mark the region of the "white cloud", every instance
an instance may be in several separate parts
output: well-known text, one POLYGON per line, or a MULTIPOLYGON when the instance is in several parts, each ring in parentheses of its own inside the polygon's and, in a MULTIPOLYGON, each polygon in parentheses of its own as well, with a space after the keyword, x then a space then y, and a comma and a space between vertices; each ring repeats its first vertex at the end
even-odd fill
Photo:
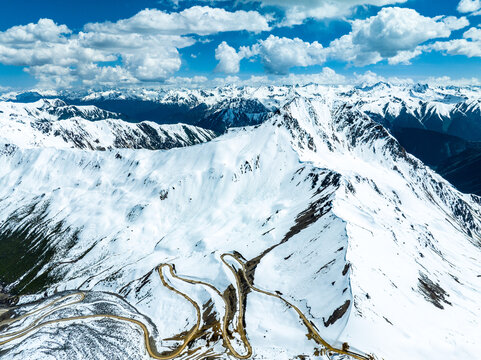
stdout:
POLYGON ((440 21, 444 23, 450 31, 459 30, 469 26, 469 21, 465 16, 458 18, 454 16, 447 16, 445 17, 437 17, 433 19, 440 19, 440 21))
POLYGON ((463 55, 469 57, 481 57, 481 29, 472 27, 466 31, 463 35, 463 39, 455 39, 447 41, 439 41, 429 46, 428 50, 440 51, 452 55, 463 55))
POLYGON ((451 55, 463 55, 469 57, 481 57, 481 41, 469 41, 465 39, 455 39, 449 41, 441 42, 437 42, 430 46, 432 50, 444 52, 451 55))
MULTIPOLYGON (((357 7, 362 6, 375 6, 379 7, 402 3, 404 3, 408 0, 237 0, 244 3, 251 2, 260 3, 262 7, 271 6, 282 8, 285 12, 285 17, 279 25, 282 26, 291 26, 301 24, 307 19, 318 19, 339 18, 346 17, 352 14, 353 10, 357 7)), ((202 0, 209 3, 227 1, 225 0, 202 0)))
POLYGON ((197 86, 202 85, 208 82, 208 78, 204 76, 195 76, 191 77, 172 77, 167 80, 166 80, 165 84, 181 87, 193 87, 197 86))
POLYGON ((463 34, 463 37, 467 39, 470 39, 474 41, 481 41, 481 28, 478 28, 472 27, 463 34))
POLYGON ((411 78, 385 77, 377 74, 371 71, 367 71, 361 74, 355 73, 352 82, 357 85, 366 86, 371 86, 380 82, 384 82, 389 83, 396 85, 403 85, 415 83, 411 78))
POLYGON ((222 72, 228 74, 235 74, 239 72, 240 68, 240 62, 243 57, 241 54, 237 53, 235 49, 229 45, 224 41, 219 45, 215 51, 215 57, 219 62, 216 68, 216 72, 222 72))
POLYGON ((37 41, 55 43, 60 42, 64 42, 65 40, 62 35, 71 33, 71 30, 65 25, 57 25, 50 19, 41 19, 36 23, 31 23, 27 25, 21 25, 12 27, 5 31, 0 33, 0 43, 5 44, 24 44, 33 43, 37 41))
POLYGON ((354 8, 360 6, 365 6, 369 5, 376 6, 382 6, 405 2, 408 0, 321 0, 261 0, 262 5, 272 5, 281 7, 286 10, 286 17, 283 23, 285 25, 293 25, 300 24, 306 19, 311 18, 316 19, 335 18, 349 16, 354 8))
POLYGON ((201 36, 220 32, 245 30, 255 32, 269 30, 269 18, 254 11, 237 11, 231 12, 218 8, 195 6, 179 12, 169 13, 157 10, 147 9, 140 12, 133 17, 115 22, 87 24, 81 32, 74 33, 65 25, 59 25, 49 19, 41 19, 36 23, 12 27, 0 33, 0 63, 26 67, 26 71, 39 80, 41 86, 47 85, 63 87, 73 84, 103 85, 111 85, 116 83, 163 82, 180 69, 182 62, 178 49, 187 47, 204 40, 195 38, 186 34, 195 34, 201 36))
POLYGON ((214 8, 206 6, 195 6, 179 12, 169 13, 155 9, 146 9, 141 11, 131 18, 120 20, 114 23, 109 22, 99 23, 90 23, 85 26, 85 30, 92 32, 109 33, 149 33, 181 35, 192 34, 205 35, 214 34, 219 32, 247 30, 248 31, 257 32, 271 30, 268 22, 268 18, 260 14, 256 11, 245 11, 241 10, 233 12, 227 11, 221 8, 214 8))
POLYGON ((99 66, 96 64, 82 64, 76 69, 71 71, 77 76, 75 77, 82 79, 82 84, 90 86, 94 86, 98 85, 111 86, 127 85, 139 83, 139 80, 128 70, 118 65, 114 66, 99 66))
POLYGON ((289 74, 288 76, 280 77, 275 81, 279 84, 290 85, 305 85, 310 83, 323 84, 325 85, 342 84, 346 83, 346 79, 345 76, 336 73, 332 68, 324 67, 321 72, 317 73, 309 74, 289 74))
POLYGON ((237 76, 228 76, 223 78, 219 77, 212 80, 206 83, 216 86, 234 85, 239 86, 250 86, 275 85, 303 85, 311 83, 324 84, 326 85, 333 84, 337 85, 346 83, 347 81, 346 77, 337 73, 332 69, 325 67, 319 72, 307 74, 290 74, 285 76, 281 75, 268 75, 258 76, 252 75, 246 79, 242 79, 237 76))
POLYGON ((286 74, 290 68, 298 66, 304 67, 323 64, 326 60, 326 52, 322 45, 316 41, 311 43, 302 40, 298 38, 291 39, 289 38, 271 35, 266 39, 261 41, 250 47, 241 47, 239 54, 242 58, 250 58, 256 56, 260 56, 262 62, 267 72, 278 74, 286 74))
POLYGON ((115 52, 121 52, 127 49, 133 51, 140 49, 153 49, 164 46, 170 46, 178 48, 183 48, 194 44, 196 42, 191 37, 187 37, 175 35, 147 34, 129 33, 109 33, 87 32, 79 32, 78 36, 78 40, 81 46, 85 48, 95 49, 104 51, 115 52))
POLYGON ((237 76, 229 76, 222 78, 223 77, 219 77, 212 80, 212 84, 215 86, 237 85, 241 85, 242 80, 237 76))
POLYGON ((423 44, 432 39, 449 37, 452 31, 461 29, 469 25, 469 21, 464 17, 459 18, 441 16, 433 18, 422 16, 413 9, 393 7, 381 9, 378 14, 363 20, 351 20, 352 28, 351 32, 331 42, 329 47, 325 48, 317 41, 310 43, 297 38, 293 39, 271 35, 266 40, 260 40, 255 44, 249 47, 242 47, 237 51, 224 42, 216 49, 216 59, 220 61, 216 69, 228 73, 238 73, 241 59, 259 57, 268 73, 285 74, 293 67, 305 67, 324 64, 326 60, 333 59, 341 60, 359 66, 363 66, 377 63, 383 60, 388 60, 389 64, 409 64, 412 59, 418 56, 427 49, 423 44))
POLYGON ((407 85, 417 83, 422 83, 428 84, 434 86, 445 86, 449 85, 458 86, 481 85, 480 79, 474 77, 472 78, 462 78, 454 79, 448 76, 436 77, 430 77, 422 79, 418 79, 415 81, 410 78, 384 77, 375 73, 371 71, 367 71, 362 74, 358 74, 354 73, 353 83, 363 86, 371 86, 375 84, 380 82, 384 82, 389 83, 395 85, 407 85))
POLYGON ((462 13, 470 13, 475 12, 481 9, 481 0, 461 0, 457 6, 457 10, 462 13))
POLYGON ((71 70, 67 67, 55 65, 46 64, 46 65, 33 66, 25 69, 25 71, 34 76, 39 80, 38 86, 41 88, 55 88, 68 86, 72 82, 76 79, 71 73, 71 70))
POLYGON ((413 50, 399 51, 395 56, 388 58, 388 63, 391 65, 395 65, 400 64, 407 65, 411 64, 410 60, 418 56, 423 53, 423 47, 419 46, 413 50))
POLYGON ((448 76, 445 76, 441 77, 430 77, 422 81, 431 85, 446 86, 446 85, 457 86, 468 86, 473 85, 477 86, 481 85, 481 82, 479 78, 466 78, 452 79, 452 78, 448 76))
POLYGON ((466 18, 444 17, 433 18, 422 16, 413 9, 393 7, 381 9, 378 14, 364 20, 352 20, 352 32, 330 43, 330 56, 334 58, 344 60, 361 66, 376 63, 387 58, 392 63, 406 63, 415 56, 421 53, 418 45, 432 39, 449 37, 452 30, 457 30, 470 24, 466 18))
POLYGON ((181 61, 179 54, 176 48, 172 47, 165 47, 163 48, 157 48, 155 52, 142 53, 126 54, 122 57, 126 67, 139 81, 159 81, 164 80, 180 69, 181 61))
POLYGON ((373 85, 380 82, 385 82, 386 80, 385 78, 369 70, 362 74, 360 74, 354 73, 355 83, 357 84, 361 84, 364 86, 368 86, 373 85))

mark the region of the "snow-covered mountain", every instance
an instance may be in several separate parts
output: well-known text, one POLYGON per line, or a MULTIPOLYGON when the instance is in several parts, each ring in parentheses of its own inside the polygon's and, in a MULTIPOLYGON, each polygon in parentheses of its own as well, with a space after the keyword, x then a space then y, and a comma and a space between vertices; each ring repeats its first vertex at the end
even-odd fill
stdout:
POLYGON ((425 84, 396 85, 381 82, 373 85, 353 86, 326 86, 315 84, 300 86, 275 86, 243 87, 229 86, 210 89, 159 89, 155 90, 133 89, 82 92, 64 91, 57 93, 43 93, 29 92, 21 94, 11 93, 0 96, 3 100, 25 101, 25 99, 38 99, 47 97, 59 97, 70 103, 95 105, 105 109, 126 114, 136 121, 149 120, 164 124, 182 122, 209 128, 221 132, 230 127, 250 125, 267 119, 266 114, 277 109, 288 100, 298 96, 314 99, 321 94, 331 107, 336 107, 346 103, 352 104, 388 128, 417 128, 440 132, 460 137, 470 141, 481 141, 481 125, 479 119, 481 115, 481 87, 432 86, 425 84))
POLYGON ((262 99, 257 98, 255 90, 249 88, 250 91, 233 87, 227 87, 209 90, 182 90, 131 92, 105 92, 91 93, 87 95, 81 94, 62 94, 68 101, 80 104, 92 104, 109 110, 121 112, 136 120, 148 120, 163 124, 168 124, 181 122, 213 130, 219 133, 225 132, 228 128, 259 124, 266 120, 268 113, 274 108, 268 108, 262 99))
MULTIPOLYGON (((241 87, 229 86, 210 89, 178 89, 174 90, 162 89, 155 90, 135 89, 83 92, 64 91, 56 94, 46 93, 5 94, 2 98, 13 100, 38 99, 43 97, 56 96, 71 102, 82 104, 92 104, 110 110, 124 113, 138 120, 153 120, 161 123, 178 122, 175 117, 184 116, 188 124, 199 125, 201 120, 209 124, 209 116, 226 108, 235 109, 244 115, 253 114, 246 123, 245 118, 227 117, 224 127, 249 125, 249 122, 258 121, 261 115, 278 108, 288 100, 299 95, 309 98, 315 98, 321 94, 333 106, 345 103, 355 104, 359 109, 368 114, 374 119, 391 128, 402 127, 413 127, 442 132, 470 140, 481 141, 481 132, 479 122, 481 98, 481 87, 432 86, 425 84, 396 85, 381 82, 373 85, 354 86, 327 86, 312 84, 301 86, 279 86, 241 87)), ((219 122, 215 121, 213 126, 219 126, 219 122)))
POLYGON ((192 145, 208 141, 216 136, 212 131, 184 124, 166 125, 161 125, 151 122, 130 123, 122 120, 123 116, 119 114, 100 109, 94 106, 76 106, 68 105, 60 100, 43 99, 32 103, 0 102, 0 141, 22 147, 44 147, 67 148, 94 149, 101 150, 117 148, 150 149, 167 149, 192 145))
MULTIPOLYGON (((333 111, 330 94, 313 100, 297 95, 259 126, 233 129, 208 143, 166 151, 122 150, 99 152, 70 149, 3 147, 0 151, 0 275, 10 292, 37 294, 19 298, 19 306, 0 317, 27 315, 3 328, 0 334, 1 359, 44 358, 148 359, 151 351, 159 358, 327 359, 323 348, 349 349, 364 359, 370 352, 380 359, 476 359, 481 349, 478 337, 481 315, 481 198, 462 194, 411 155, 381 126, 351 104, 338 105, 333 111)), ((350 358, 347 354, 329 358, 350 358)))
POLYGON ((390 84, 381 83, 368 88, 356 89, 346 94, 350 98, 349 102, 356 104, 358 108, 388 128, 419 128, 457 136, 470 141, 481 141, 481 123, 480 119, 481 93, 477 88, 460 88, 444 87, 431 88, 427 85, 423 86, 418 85, 411 87, 390 85, 390 84))

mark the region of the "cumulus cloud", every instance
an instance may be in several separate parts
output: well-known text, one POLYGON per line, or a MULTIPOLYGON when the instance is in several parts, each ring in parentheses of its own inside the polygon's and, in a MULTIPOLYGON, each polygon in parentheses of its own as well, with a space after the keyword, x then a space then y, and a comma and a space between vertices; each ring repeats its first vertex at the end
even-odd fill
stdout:
POLYGON ((481 28, 478 28, 472 27, 463 34, 463 37, 467 39, 470 39, 474 41, 481 41, 481 28))
POLYGON ((230 85, 239 86, 302 85, 307 85, 312 83, 323 85, 346 85, 371 86, 380 82, 385 82, 396 85, 408 85, 416 83, 426 83, 434 86, 439 85, 452 85, 456 86, 477 85, 481 85, 480 79, 476 78, 464 78, 454 79, 448 76, 423 78, 415 80, 411 78, 387 77, 377 74, 371 71, 367 71, 363 73, 355 73, 351 76, 344 76, 336 72, 328 67, 324 67, 320 72, 314 73, 302 74, 276 75, 272 74, 259 76, 253 75, 247 78, 243 78, 236 76, 217 77, 210 80, 203 76, 185 77, 173 77, 165 82, 166 84, 178 87, 192 88, 205 87, 226 86, 230 85))
POLYGON ((432 45, 430 49, 452 55, 463 55, 469 57, 481 57, 481 42, 477 41, 469 41, 465 39, 454 39, 454 40, 443 42, 437 42, 432 45))
POLYGON ((466 78, 452 79, 452 78, 448 76, 444 76, 442 77, 430 77, 422 81, 422 82, 427 83, 431 85, 444 86, 448 85, 455 86, 477 86, 481 85, 481 82, 479 78, 466 78))
POLYGON ((298 38, 291 39, 289 38, 271 35, 265 40, 260 40, 257 44, 250 48, 241 48, 241 53, 245 53, 249 57, 259 55, 264 66, 267 72, 280 74, 284 74, 288 72, 290 68, 297 66, 304 67, 323 64, 326 59, 325 50, 321 44, 316 41, 311 43, 302 40, 298 38))
MULTIPOLYGON (((271 35, 266 40, 261 40, 249 47, 242 47, 237 51, 224 43, 217 49, 216 56, 219 61, 218 69, 228 69, 227 73, 238 73, 241 59, 259 57, 268 73, 284 74, 294 67, 305 67, 324 64, 328 60, 332 59, 345 61, 358 66, 363 66, 377 63, 386 59, 390 65, 401 64, 409 64, 411 60, 430 48, 424 44, 430 40, 441 38, 448 38, 454 30, 459 30, 469 25, 469 21, 464 17, 459 18, 439 16, 434 18, 422 16, 413 9, 405 8, 391 7, 381 9, 377 14, 366 19, 351 21, 352 28, 351 32, 331 42, 329 46, 325 48, 318 42, 306 42, 298 38, 293 39, 271 35)), ((478 36, 474 29, 469 31, 472 36, 478 36)))
MULTIPOLYGON (((269 6, 277 7, 284 10, 286 16, 278 26, 290 26, 302 24, 307 19, 318 19, 339 18, 351 15, 355 8, 361 6, 376 6, 378 7, 395 4, 404 3, 408 0, 237 0, 246 3, 250 2, 259 3, 264 7, 269 6)), ((227 0, 202 0, 205 2, 221 2, 227 0)))
POLYGON ((269 30, 269 18, 254 11, 237 11, 231 12, 217 8, 195 6, 179 12, 168 13, 158 10, 147 9, 140 12, 133 17, 115 22, 93 23, 85 25, 82 31, 74 33, 65 25, 60 25, 49 19, 41 19, 36 23, 12 27, 0 33, 0 63, 9 65, 24 66, 25 70, 39 80, 40 85, 62 87, 74 84, 103 85, 149 82, 163 82, 180 69, 182 61, 178 50, 203 40, 200 36, 222 32, 244 30, 254 32, 269 30), (196 39, 189 34, 197 35, 196 39))
POLYGON ((208 82, 208 78, 204 76, 194 76, 192 77, 172 77, 166 80, 165 84, 172 85, 178 87, 194 87, 205 84, 208 82))
POLYGON ((228 45, 224 40, 215 50, 215 58, 219 61, 215 71, 222 72, 228 74, 235 74, 239 72, 240 68, 240 62, 243 57, 244 56, 239 53, 232 47, 228 45))
POLYGON ((481 57, 481 28, 476 28, 472 27, 464 33, 462 39, 455 39, 447 41, 440 41, 436 42, 428 47, 427 48, 428 51, 432 51, 431 50, 443 52, 447 54, 454 55, 463 55, 469 57, 481 57))
POLYGON ((256 11, 245 11, 241 10, 233 12, 227 11, 221 8, 214 8, 206 6, 195 6, 179 12, 169 13, 155 9, 145 9, 129 19, 123 19, 114 23, 108 22, 87 24, 84 28, 88 31, 104 33, 151 33, 182 35, 190 34, 207 35, 220 32, 245 30, 255 32, 266 31, 271 29, 268 23, 268 18, 260 14, 256 11))
POLYGON ((54 65, 48 64, 44 64, 46 65, 33 66, 25 69, 25 71, 37 78, 39 82, 40 87, 51 87, 55 88, 68 86, 73 80, 74 82, 74 77, 71 73, 70 69, 63 66, 54 65))
POLYGON ((125 67, 130 70, 133 75, 140 81, 159 81, 165 79, 180 69, 181 61, 179 54, 176 48, 172 47, 166 47, 158 49, 158 52, 141 53, 125 54, 123 57, 125 67))
POLYGON ((351 83, 355 84, 362 87, 365 86, 371 86, 380 82, 384 82, 396 85, 404 85, 413 84, 415 81, 410 78, 388 77, 382 76, 369 70, 361 74, 355 73, 352 80, 351 78, 351 83))
POLYGON ((417 48, 418 45, 432 39, 449 37, 452 31, 468 26, 469 22, 466 18, 444 17, 438 17, 432 18, 423 16, 413 9, 393 7, 381 9, 378 14, 364 20, 352 20, 352 32, 335 40, 330 45, 330 56, 337 59, 348 61, 360 66, 374 64, 384 59, 388 59, 392 63, 408 63, 410 59, 420 54, 422 48, 417 48))
POLYGON ((30 24, 24 27, 30 29, 32 33, 24 34, 20 37, 12 36, 11 30, 12 28, 0 33, 0 63, 9 65, 26 66, 54 65, 63 66, 69 66, 82 61, 91 61, 95 62, 104 61, 112 61, 117 58, 113 55, 109 54, 90 48, 82 47, 77 38, 71 38, 63 35, 70 32, 64 30, 66 25, 59 25, 53 24, 52 27, 57 27, 59 31, 52 30, 47 40, 43 40, 46 36, 43 32, 44 27, 38 25, 44 21, 40 20, 38 24, 30 24), (36 39, 34 42, 26 39, 36 39), (13 41, 16 37, 19 41, 13 41), (9 41, 2 41, 7 38, 9 41))
POLYGON ((14 26, 5 31, 0 33, 0 43, 5 44, 24 44, 33 43, 37 41, 48 42, 63 42, 64 38, 60 35, 72 33, 71 31, 66 25, 57 25, 50 19, 41 19, 36 23, 31 23, 27 25, 14 26))
POLYGON ((461 0, 457 6, 457 10, 462 13, 471 13, 479 11, 481 8, 481 0, 461 0))
POLYGON ((304 85, 312 83, 328 85, 334 85, 343 84, 347 81, 346 77, 337 73, 332 69, 328 67, 324 67, 321 72, 309 74, 292 74, 292 73, 287 76, 281 77, 275 80, 278 84, 289 85, 304 85))
POLYGON ((388 63, 391 65, 395 65, 400 64, 407 65, 411 64, 411 59, 415 58, 416 57, 423 53, 423 47, 419 46, 413 50, 399 51, 395 56, 388 58, 388 63))
POLYGON ((106 86, 114 86, 135 84, 140 82, 132 73, 125 68, 119 65, 113 66, 100 66, 96 64, 82 64, 72 71, 76 77, 82 79, 83 84, 89 86, 95 86, 100 84, 106 86))
POLYGON ((431 49, 438 51, 444 52, 451 55, 463 55, 469 57, 481 57, 481 42, 477 41, 469 41, 465 39, 455 39, 450 41, 444 42, 437 42, 431 46, 431 49))
POLYGON ((286 10, 286 17, 283 23, 285 25, 292 25, 301 24, 304 20, 309 18, 318 19, 344 17, 350 15, 354 7, 371 5, 374 6, 383 6, 406 2, 407 0, 330 0, 263 0, 260 2, 264 5, 272 5, 281 7, 286 10))
POLYGON ((227 73, 238 73, 241 59, 259 56, 267 72, 277 74, 286 74, 290 68, 298 66, 303 67, 322 64, 326 61, 325 50, 321 44, 317 42, 310 43, 297 38, 293 39, 271 35, 266 39, 262 40, 250 47, 241 47, 238 52, 223 41, 216 50, 216 58, 219 62, 217 70, 227 73))
POLYGON ((458 86, 481 85, 480 79, 474 77, 472 78, 462 78, 454 79, 448 76, 436 77, 421 78, 416 81, 410 78, 386 77, 377 74, 371 71, 367 71, 361 74, 354 73, 354 77, 351 81, 355 84, 362 86, 371 86, 377 83, 381 82, 385 82, 396 85, 407 85, 416 83, 422 83, 428 84, 434 86, 444 86, 449 85, 458 86))

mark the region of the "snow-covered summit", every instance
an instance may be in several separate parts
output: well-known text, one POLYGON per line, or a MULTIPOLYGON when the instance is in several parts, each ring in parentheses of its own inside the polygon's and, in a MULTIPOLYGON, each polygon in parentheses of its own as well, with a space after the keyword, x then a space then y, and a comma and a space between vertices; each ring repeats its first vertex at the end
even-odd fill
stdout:
POLYGON ((119 114, 103 110, 95 106, 72 106, 59 99, 42 99, 32 103, 0 102, 0 143, 11 144, 23 147, 46 147, 92 149, 102 150, 115 148, 154 149, 166 149, 191 145, 211 140, 216 135, 211 131, 185 124, 161 125, 152 122, 130 123, 122 120, 123 116, 119 114))
MULTIPOLYGON (((132 89, 84 92, 80 91, 61 91, 55 95, 70 103, 95 105, 108 110, 125 114, 135 121, 151 120, 160 124, 182 122, 223 132, 230 127, 251 125, 264 121, 268 113, 276 110, 295 97, 299 95, 309 99, 324 98, 332 109, 346 103, 356 105, 359 109, 390 129, 403 128, 417 128, 440 132, 461 137, 471 141, 481 139, 481 122, 476 112, 462 111, 472 103, 478 103, 478 112, 481 99, 481 87, 436 86, 425 84, 393 84, 384 82, 373 84, 365 84, 357 86, 328 86, 316 84, 290 86, 229 86, 206 89, 132 89)), ((8 99, 16 99, 12 94, 7 94, 8 99)))

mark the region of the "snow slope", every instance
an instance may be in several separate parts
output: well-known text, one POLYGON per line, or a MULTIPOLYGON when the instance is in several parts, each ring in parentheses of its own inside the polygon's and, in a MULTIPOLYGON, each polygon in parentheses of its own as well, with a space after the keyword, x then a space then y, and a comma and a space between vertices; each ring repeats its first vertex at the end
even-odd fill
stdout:
POLYGON ((17 101, 53 97, 60 97, 70 103, 90 104, 114 111, 126 114, 137 121, 150 120, 161 124, 182 122, 222 132, 231 127, 251 125, 257 124, 265 120, 268 113, 276 110, 288 101, 297 96, 314 99, 321 95, 332 109, 346 103, 352 104, 388 128, 417 128, 440 132, 460 137, 470 141, 481 141, 481 123, 480 118, 481 86, 460 87, 450 86, 436 86, 424 84, 395 84, 380 82, 376 84, 356 86, 327 86, 318 84, 274 86, 226 86, 209 89, 125 89, 102 91, 63 91, 56 93, 45 93, 29 92, 21 94, 11 93, 0 95, 0 99, 17 101))
POLYGON ((42 147, 96 149, 101 150, 117 148, 152 149, 166 149, 192 145, 208 141, 217 136, 211 131, 192 126, 182 124, 168 125, 159 125, 151 122, 131 123, 122 120, 120 114, 108 112, 93 106, 71 106, 58 99, 54 100, 44 99, 33 103, 0 102, 0 141, 23 147, 42 147))
POLYGON ((194 112, 204 108, 209 109, 201 115, 206 119, 193 125, 208 126, 216 130, 224 130, 212 123, 212 118, 225 127, 241 126, 255 124, 256 116, 263 120, 262 113, 275 110, 297 95, 312 99, 322 95, 332 109, 344 103, 354 104, 361 110, 388 128, 417 128, 440 132, 461 137, 470 141, 481 141, 481 125, 480 116, 481 88, 475 87, 430 86, 426 84, 417 84, 397 85, 381 82, 375 85, 354 87, 344 86, 326 86, 315 84, 299 86, 221 87, 217 89, 152 91, 137 91, 98 93, 94 92, 84 96, 65 93, 66 98, 79 96, 83 102, 101 105, 113 100, 124 100, 151 101, 164 106, 184 107, 194 112), (248 120, 239 116, 229 117, 222 121, 222 109, 228 106, 243 114, 256 114, 248 120))
MULTIPOLYGON (((281 294, 305 313, 324 339, 337 346, 347 341, 353 349, 374 354, 380 359, 476 359, 481 349, 478 337, 481 315, 481 232, 481 198, 458 193, 452 186, 406 152, 385 129, 352 106, 344 105, 331 112, 329 96, 312 100, 297 95, 262 125, 235 129, 205 144, 165 151, 123 150, 92 152, 75 149, 28 149, 4 145, 0 153, 0 239, 8 256, 0 256, 2 276, 11 290, 55 296, 77 288, 100 298, 99 305, 107 303, 124 314, 139 313, 151 320, 148 325, 159 350, 168 350, 173 340, 164 340, 191 328, 195 321, 195 311, 189 303, 162 285, 154 269, 161 263, 174 264, 177 274, 211 283, 222 292, 237 287, 230 271, 222 264, 221 254, 237 252, 245 259, 256 287, 281 294), (120 294, 122 299, 109 298, 109 293, 120 294)), ((26 354, 32 359, 82 357, 118 359, 147 358, 139 328, 110 321, 87 320, 48 326, 0 347, 2 358, 13 359, 26 354)), ((252 359, 315 359, 321 346, 308 338, 306 328, 295 313, 278 299, 251 291, 246 295, 245 331, 253 350, 252 359)), ((215 327, 226 310, 221 300, 208 288, 169 278, 171 284, 203 306, 203 336, 192 342, 190 349, 211 350, 222 358, 233 358, 215 327)), ((87 301, 50 315, 50 319, 66 317, 68 311, 86 315, 98 313, 87 301)), ((38 295, 22 298, 18 312, 28 311, 28 301, 43 298, 38 295)), ((241 353, 244 349, 230 322, 234 347, 241 353)))

